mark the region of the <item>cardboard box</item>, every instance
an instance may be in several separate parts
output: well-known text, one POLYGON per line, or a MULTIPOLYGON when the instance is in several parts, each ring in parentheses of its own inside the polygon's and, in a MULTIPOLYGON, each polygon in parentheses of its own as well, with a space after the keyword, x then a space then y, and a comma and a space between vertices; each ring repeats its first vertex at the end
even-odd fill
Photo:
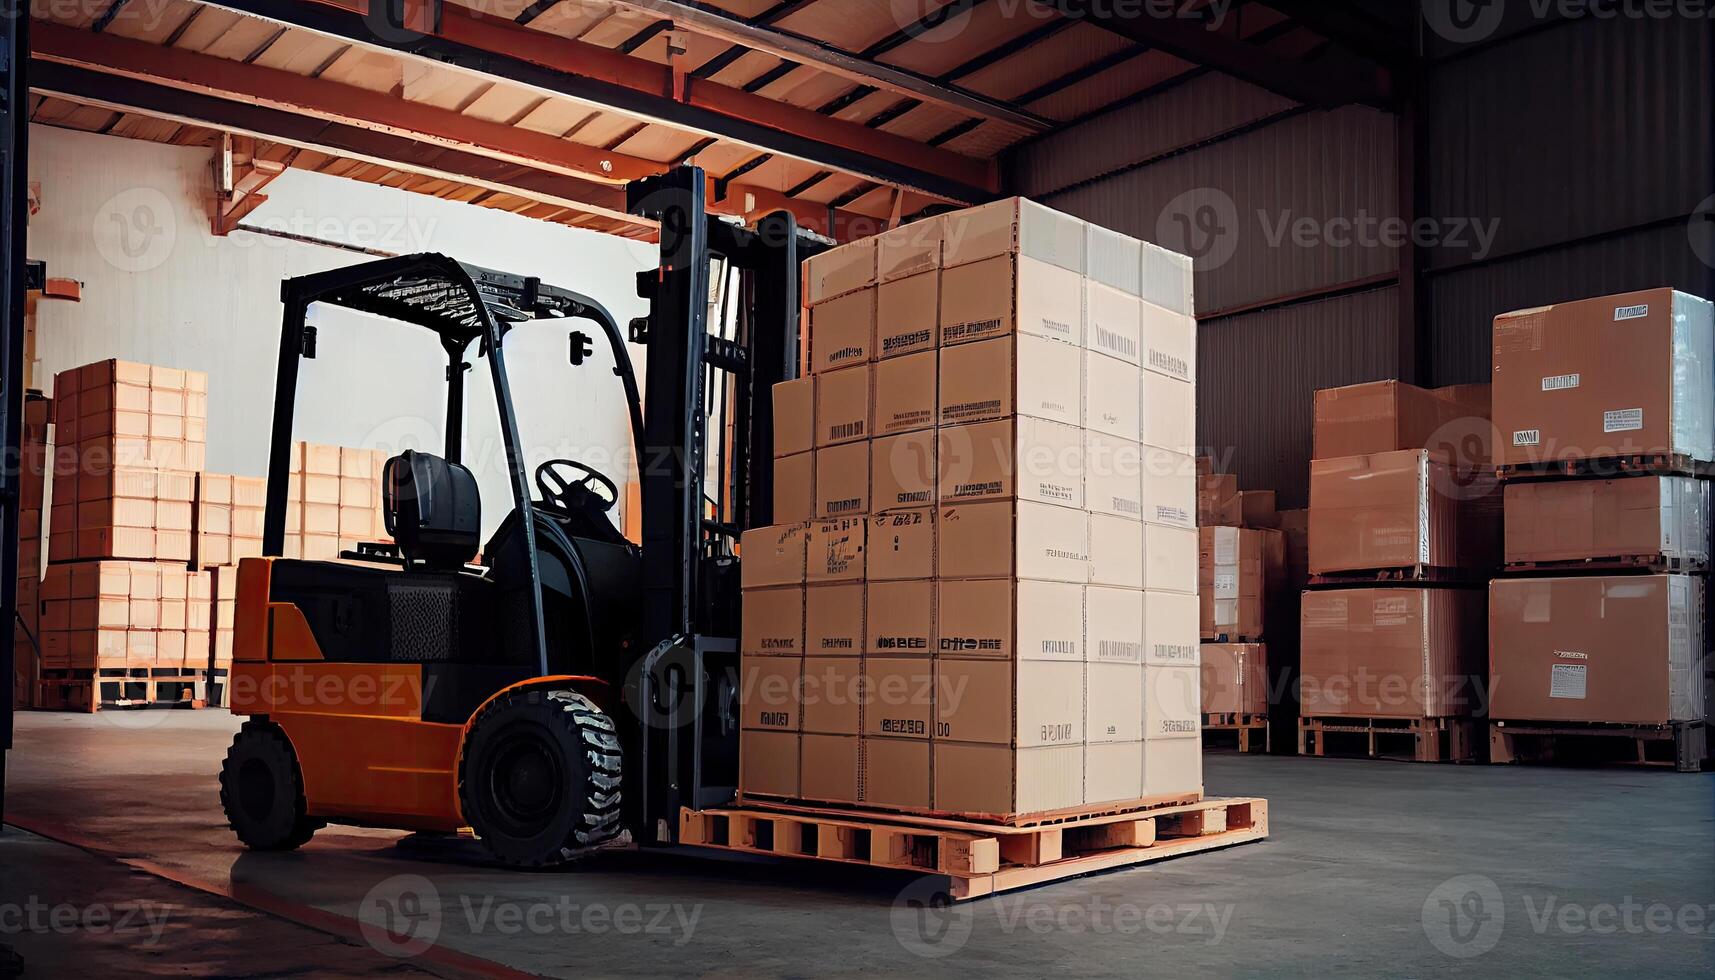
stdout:
POLYGON ((865 579, 865 563, 867 522, 863 519, 841 518, 815 522, 809 526, 806 544, 807 561, 806 580, 809 584, 840 582, 859 582, 865 579))
POLYGON ((1082 425, 1083 352, 1069 345, 1030 336, 1000 338, 943 349, 939 355, 939 424, 943 426, 1002 419, 1019 414, 1075 426, 1082 425))
POLYGON ((1179 528, 1190 529, 1197 526, 1200 509, 1195 457, 1140 445, 1140 467, 1142 478, 1141 515, 1145 522, 1179 528))
POLYGON ((1267 714, 1269 710, 1269 686, 1265 646, 1261 644, 1206 644, 1201 651, 1201 711, 1206 714, 1267 714))
POLYGON ((1028 417, 1016 417, 987 422, 941 427, 937 452, 938 474, 937 500, 944 506, 972 501, 1018 499, 1082 509, 1085 502, 1083 432, 1075 426, 1028 417))
POLYGON ((1147 664, 1159 666, 1195 666, 1200 662, 1199 597, 1191 594, 1148 591, 1144 593, 1144 659, 1147 664))
POLYGON ((942 215, 943 265, 949 269, 997 256, 1019 254, 1082 275, 1086 269, 1087 225, 1079 219, 1026 199, 1015 197, 942 215))
POLYGON ((748 730, 798 732, 804 660, 800 658, 743 655, 741 659, 741 727, 748 730))
POLYGON ((862 662, 864 699, 862 716, 863 734, 867 736, 928 740, 937 702, 937 687, 935 662, 929 655, 913 656, 864 657, 862 662))
POLYGON ((931 351, 939 346, 939 307, 940 275, 938 271, 930 271, 884 283, 877 289, 877 360, 883 360, 914 353, 931 351))
POLYGON ((1144 711, 1144 666, 1139 663, 1119 663, 1091 662, 1085 667, 1086 743, 1139 743, 1142 738, 1144 711))
POLYGON ((1655 724, 1704 719, 1706 711, 1703 652, 1709 627, 1702 580, 1686 575, 1496 579, 1490 584, 1489 653, 1490 718, 1514 721, 1655 724))
POLYGON ((927 579, 935 577, 935 561, 935 512, 928 510, 903 510, 876 515, 870 518, 868 530, 867 581, 874 582, 927 579))
POLYGON ((806 605, 805 589, 801 585, 770 588, 746 588, 742 594, 742 630, 740 651, 747 655, 768 655, 802 657, 805 653, 805 627, 806 605))
POLYGON ((762 731, 744 731, 740 737, 740 767, 739 778, 741 794, 789 797, 797 797, 799 793, 800 736, 794 732, 762 731))
POLYGON ((936 503, 937 447, 940 438, 936 430, 930 429, 877 439, 870 442, 871 509, 878 512, 901 508, 918 508, 931 507, 936 503))
POLYGON ((818 503, 815 492, 814 468, 814 452, 805 452, 790 456, 776 457, 773 461, 773 519, 782 522, 806 522, 817 517, 818 503))
POLYGON ((1202 762, 1203 756, 1201 740, 1181 739, 1147 739, 1144 748, 1144 797, 1152 799, 1169 798, 1199 798, 1204 790, 1202 762))
POLYGON ((1140 741, 1087 744, 1084 752, 1085 792, 1084 803, 1091 804, 1125 802, 1143 798, 1144 743, 1140 741))
POLYGON ((872 361, 876 347, 876 289, 867 287, 812 307, 808 310, 810 373, 818 376, 872 361))
POLYGON ((990 579, 986 580, 944 580, 938 583, 936 620, 937 650, 942 657, 1082 662, 1085 658, 1083 588, 1070 584, 1028 580, 990 579))
POLYGON ((934 427, 938 421, 937 387, 938 383, 938 355, 934 350, 890 358, 877 364, 871 369, 874 383, 874 435, 885 436, 934 427))
POLYGON ((1314 458, 1321 459, 1428 449, 1440 454, 1447 460, 1467 467, 1488 462, 1492 445, 1486 399, 1479 399, 1478 390, 1487 386, 1462 386, 1449 393, 1424 389, 1392 379, 1317 391, 1314 397, 1314 458))
POLYGON ((817 518, 858 517, 869 513, 871 444, 862 441, 815 450, 814 454, 815 482, 815 509, 817 518))
POLYGON ((1145 607, 1145 594, 1139 590, 1092 586, 1085 593, 1085 652, 1090 663, 1118 663, 1138 665, 1144 663, 1145 607))
POLYGON ((1195 316, 1193 263, 1190 258, 1148 242, 1142 242, 1140 246, 1142 265, 1142 298, 1153 305, 1187 316, 1195 316))
POLYGON ((867 439, 872 434, 871 421, 872 374, 868 365, 860 365, 851 369, 820 375, 816 385, 816 421, 815 442, 818 449, 867 439))
POLYGON ((1141 366, 1143 304, 1135 295, 1097 281, 1087 281, 1085 285, 1086 331, 1085 345, 1088 350, 1122 361, 1134 367, 1141 366))
POLYGON ((1144 445, 1183 455, 1194 455, 1196 443, 1196 404, 1194 384, 1174 379, 1153 371, 1144 371, 1141 377, 1142 404, 1140 422, 1140 440, 1144 445))
POLYGON ((1090 584, 1140 590, 1144 587, 1144 544, 1145 534, 1143 525, 1132 519, 1093 512, 1089 517, 1090 584))
POLYGON ((937 809, 975 815, 1005 817, 1048 812, 1084 804, 1084 746, 1080 744, 1018 749, 1009 746, 938 741, 934 743, 934 798, 937 809))
POLYGON ((1139 412, 1140 408, 1142 376, 1134 365, 1091 350, 1083 353, 1084 373, 1084 424, 1091 430, 1130 442, 1140 441, 1141 436, 1139 412))
POLYGON ((875 238, 862 238, 811 257, 802 263, 802 274, 805 305, 814 307, 836 297, 872 286, 876 283, 877 245, 875 238))
POLYGON ((1542 562, 1569 562, 1613 558, 1674 559, 1701 565, 1711 558, 1711 483, 1689 477, 1653 476, 1647 477, 1508 484, 1505 488, 1504 527, 1505 560, 1509 563, 1542 562))
POLYGON ((805 592, 805 656, 857 656, 862 652, 865 635, 865 592, 862 583, 810 586, 805 592))
POLYGON ((1498 461, 1510 465, 1631 455, 1684 455, 1701 461, 1715 459, 1715 332, 1715 309, 1709 301, 1667 289, 1654 289, 1519 311, 1495 318, 1493 413, 1501 444, 1498 461))
POLYGON ((929 809, 932 801, 932 783, 930 759, 930 743, 922 740, 864 736, 860 741, 860 784, 864 803, 879 806, 912 809, 929 809))
POLYGON ((935 738, 951 741, 992 744, 1022 748, 1057 745, 1079 745, 1085 741, 1085 663, 1077 662, 1014 660, 965 660, 943 657, 938 660, 934 714, 935 738))
POLYGON ((869 612, 865 620, 862 653, 866 656, 931 656, 935 650, 937 587, 935 581, 871 582, 867 587, 865 603, 869 612))
POLYGON ((1272 490, 1243 491, 1239 494, 1241 514, 1243 526, 1254 528, 1276 528, 1279 521, 1276 505, 1276 492, 1272 490))
POLYGON ((1200 669, 1196 666, 1166 666, 1147 664, 1142 668, 1144 693, 1143 715, 1145 740, 1182 739, 1197 740, 1200 746, 1201 718, 1200 669))
POLYGON ((1198 562, 1199 540, 1197 530, 1145 524, 1143 528, 1144 552, 1144 576, 1143 587, 1147 590, 1196 594, 1198 590, 1198 562))
POLYGON ((1426 450, 1410 450, 1384 454, 1312 460, 1310 483, 1310 570, 1315 573, 1424 566, 1481 572, 1496 565, 1500 547, 1499 515, 1492 499, 1467 498, 1444 459, 1426 450))
MULTIPOLYGON (((1143 516, 1142 492, 1146 481, 1143 472, 1143 449, 1137 442, 1087 430, 1084 435, 1084 499, 1090 512, 1141 520, 1143 516)), ((1188 522, 1193 515, 1186 513, 1188 522)))
POLYGON ((863 661, 854 657, 817 657, 804 662, 804 693, 803 697, 804 731, 814 731, 823 735, 861 735, 863 731, 863 661))
POLYGON ((1077 273, 1026 257, 1002 256, 955 268, 947 268, 941 273, 940 340, 942 348, 1014 334, 1031 335, 1082 347, 1084 340, 1084 282, 1077 273))
POLYGON ((814 376, 778 383, 773 387, 774 435, 773 454, 777 457, 799 454, 815 448, 816 380, 814 376))
POLYGON ((1134 299, 1141 296, 1142 287, 1141 274, 1142 269, 1141 258, 1142 243, 1130 236, 1095 225, 1087 225, 1085 273, 1092 282, 1101 284, 1134 299))
POLYGON ((1197 322, 1191 315, 1174 312, 1152 303, 1141 303, 1141 334, 1143 346, 1142 367, 1175 380, 1191 383, 1196 381, 1197 322))
POLYGON ((884 284, 940 270, 945 229, 942 219, 938 216, 913 222, 888 231, 876 237, 877 251, 877 279, 884 284))
POLYGON ((941 507, 937 531, 937 571, 944 578, 1030 578, 1086 585, 1089 577, 1088 516, 1082 511, 1029 501, 999 501, 941 507))
POLYGON ((1262 638, 1265 624, 1264 605, 1272 586, 1279 584, 1284 564, 1284 540, 1277 531, 1223 527, 1199 529, 1199 595, 1202 607, 1202 634, 1205 639, 1257 640, 1262 638))
POLYGON ((1302 605, 1300 697, 1301 715, 1406 718, 1468 716, 1483 705, 1487 688, 1483 655, 1486 593, 1481 589, 1421 588, 1364 588, 1305 592, 1302 605))
POLYGON ((806 733, 802 737, 802 773, 801 796, 807 799, 846 803, 859 803, 860 739, 854 735, 831 735, 806 733))
POLYGON ((802 585, 805 581, 808 527, 802 524, 787 524, 754 529, 744 532, 741 538, 741 586, 745 589, 783 585, 802 585))
POLYGON ((1236 475, 1228 474, 1207 474, 1197 476, 1197 487, 1198 525, 1203 527, 1216 526, 1243 526, 1242 502, 1236 475))

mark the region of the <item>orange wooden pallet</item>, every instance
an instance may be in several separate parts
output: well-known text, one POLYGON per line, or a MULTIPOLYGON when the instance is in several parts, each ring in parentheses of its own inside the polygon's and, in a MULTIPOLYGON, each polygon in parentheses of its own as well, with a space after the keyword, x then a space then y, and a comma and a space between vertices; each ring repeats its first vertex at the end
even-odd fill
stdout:
POLYGON ((956 901, 1263 839, 1269 834, 1267 801, 1254 798, 1215 799, 1078 818, 1047 826, 1015 827, 878 812, 746 807, 680 812, 680 843, 725 850, 918 872, 945 877, 945 895, 956 901))
POLYGON ((1420 762, 1479 762, 1481 736, 1478 722, 1468 718, 1375 718, 1332 716, 1314 717, 1304 716, 1298 722, 1299 754, 1319 757, 1329 755, 1381 759, 1401 759, 1420 762), (1336 744, 1329 745, 1332 735, 1336 744))
POLYGON ((1215 740, 1208 737, 1209 732, 1233 733, 1237 740, 1237 750, 1243 754, 1258 749, 1265 753, 1270 752, 1271 742, 1269 720, 1267 714, 1223 713, 1205 713, 1202 727, 1206 749, 1218 741, 1213 747, 1227 747, 1226 735, 1218 735, 1215 740))

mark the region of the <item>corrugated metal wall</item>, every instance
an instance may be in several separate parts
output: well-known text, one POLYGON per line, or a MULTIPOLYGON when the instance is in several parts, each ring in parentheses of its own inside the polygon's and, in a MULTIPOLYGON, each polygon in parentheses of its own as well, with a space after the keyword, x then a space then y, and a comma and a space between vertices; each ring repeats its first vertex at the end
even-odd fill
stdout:
POLYGON ((1707 295, 1715 284, 1711 268, 1698 259, 1691 246, 1690 217, 1715 190, 1715 76, 1712 70, 1712 29, 1708 20, 1617 17, 1574 21, 1527 33, 1432 67, 1420 133, 1426 150, 1422 175, 1426 214, 1496 221, 1494 249, 1486 257, 1467 246, 1425 252, 1434 384, 1487 380, 1491 318, 1512 309, 1665 284, 1707 295))

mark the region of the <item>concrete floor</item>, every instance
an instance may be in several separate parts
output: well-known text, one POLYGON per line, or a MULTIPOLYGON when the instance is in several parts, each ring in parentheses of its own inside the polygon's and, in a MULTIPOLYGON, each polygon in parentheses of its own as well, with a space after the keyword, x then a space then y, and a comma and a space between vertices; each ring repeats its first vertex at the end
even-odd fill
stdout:
POLYGON ((512 970, 566 976, 945 974, 1135 976, 1146 971, 1218 976, 1291 974, 1708 975, 1715 971, 1715 774, 1448 766, 1210 755, 1206 769, 1210 794, 1266 796, 1271 802, 1271 840, 1062 883, 938 911, 915 911, 911 877, 782 861, 723 860, 655 852, 605 854, 571 871, 527 875, 488 868, 469 848, 398 848, 396 834, 332 827, 294 855, 249 854, 238 849, 218 811, 214 773, 236 722, 221 712, 21 716, 6 819, 103 854, 117 863, 14 833, 0 849, 0 918, 32 895, 117 904, 169 892, 185 909, 165 954, 84 932, 10 937, 46 976, 69 964, 137 963, 170 973, 370 973, 394 964, 449 976, 512 970), (379 929, 385 908, 410 913, 401 932, 379 929), (191 892, 159 875, 215 894, 191 892))

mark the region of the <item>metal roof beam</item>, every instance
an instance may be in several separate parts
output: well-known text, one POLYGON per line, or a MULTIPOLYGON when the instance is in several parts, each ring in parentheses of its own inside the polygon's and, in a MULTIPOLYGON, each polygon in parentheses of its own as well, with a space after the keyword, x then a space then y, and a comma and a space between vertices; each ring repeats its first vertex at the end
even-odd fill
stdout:
POLYGON ((1334 0, 1261 0, 1264 4, 1337 43, 1355 55, 1391 68, 1411 66, 1417 59, 1412 47, 1412 25, 1409 15, 1413 8, 1406 5, 1377 5, 1372 8, 1362 8, 1334 0), (1396 10, 1404 12, 1406 17, 1389 16, 1396 10))

